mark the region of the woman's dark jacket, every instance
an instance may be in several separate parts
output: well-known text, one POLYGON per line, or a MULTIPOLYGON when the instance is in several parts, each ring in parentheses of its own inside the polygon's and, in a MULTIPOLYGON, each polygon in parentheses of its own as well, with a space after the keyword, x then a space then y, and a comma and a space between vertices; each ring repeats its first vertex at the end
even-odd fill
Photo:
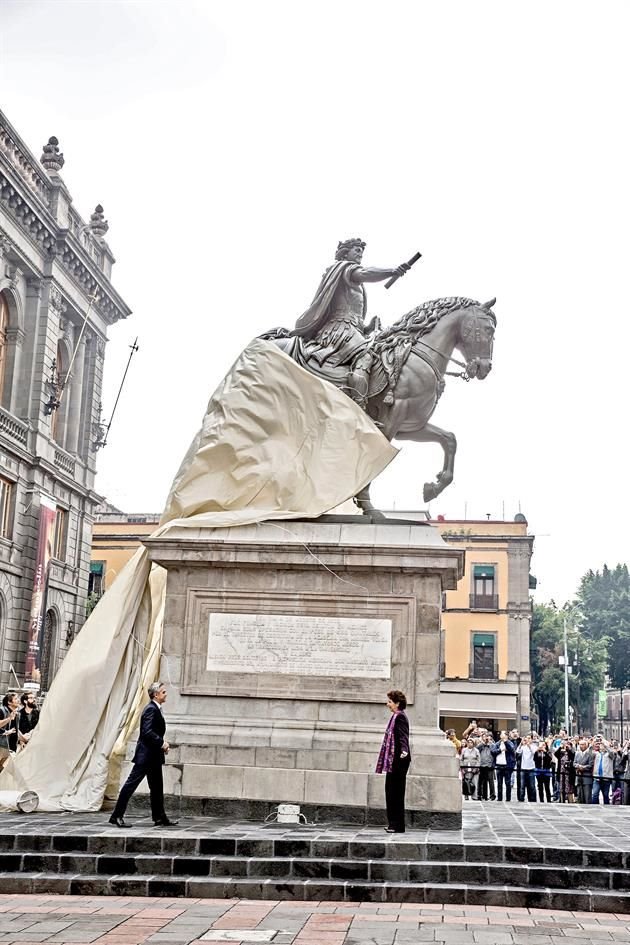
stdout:
MULTIPOLYGON (((571 787, 575 787, 576 773, 574 763, 574 759, 575 753, 569 748, 566 752, 568 756, 569 762, 567 774, 569 779, 569 783, 571 787)), ((561 775, 561 762, 563 750, 560 746, 554 753, 557 760, 557 766, 556 776, 559 781, 561 775)))
POLYGON ((404 711, 400 711, 396 717, 394 725, 394 753, 393 768, 395 770, 401 766, 408 766, 410 762, 411 756, 409 740, 410 729, 408 719, 404 711), (402 752, 407 752, 407 757, 403 759, 400 758, 402 752))

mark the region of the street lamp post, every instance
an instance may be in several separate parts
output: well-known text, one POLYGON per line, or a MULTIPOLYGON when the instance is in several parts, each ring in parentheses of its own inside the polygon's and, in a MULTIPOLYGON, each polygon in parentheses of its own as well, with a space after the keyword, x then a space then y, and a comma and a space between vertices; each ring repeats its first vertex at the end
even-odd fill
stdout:
POLYGON ((568 669, 568 657, 567 634, 567 621, 565 615, 564 620, 564 691, 565 713, 565 728, 568 734, 571 735, 569 708, 569 692, 568 669))

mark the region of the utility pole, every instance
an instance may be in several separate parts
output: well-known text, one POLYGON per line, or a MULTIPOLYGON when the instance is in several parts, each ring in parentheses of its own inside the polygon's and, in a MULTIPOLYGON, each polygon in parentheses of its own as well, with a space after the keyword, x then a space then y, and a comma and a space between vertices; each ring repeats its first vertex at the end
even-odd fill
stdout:
POLYGON ((565 713, 565 728, 568 734, 571 735, 570 727, 569 706, 569 692, 568 669, 568 657, 567 634, 567 625, 566 614, 564 617, 564 691, 565 713))
POLYGON ((620 744, 623 745, 624 741, 624 720, 623 709, 624 687, 620 687, 620 744))

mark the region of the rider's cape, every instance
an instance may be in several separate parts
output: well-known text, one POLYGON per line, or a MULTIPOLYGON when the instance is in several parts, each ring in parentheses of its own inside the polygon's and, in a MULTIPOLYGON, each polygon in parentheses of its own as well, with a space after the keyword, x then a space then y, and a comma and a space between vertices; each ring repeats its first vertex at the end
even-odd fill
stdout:
POLYGON ((335 262, 325 273, 310 306, 298 319, 292 334, 302 337, 307 340, 313 337, 325 323, 334 294, 342 279, 353 271, 360 268, 358 264, 345 260, 335 262))

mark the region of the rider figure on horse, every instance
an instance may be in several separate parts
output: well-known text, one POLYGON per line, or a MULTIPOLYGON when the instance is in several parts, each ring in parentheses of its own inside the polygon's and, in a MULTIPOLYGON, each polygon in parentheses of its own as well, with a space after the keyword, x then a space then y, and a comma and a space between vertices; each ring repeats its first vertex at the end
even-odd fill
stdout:
POLYGON ((310 306, 298 320, 292 334, 301 338, 304 355, 315 359, 321 367, 328 365, 332 367, 347 366, 348 372, 346 391, 355 402, 365 409, 367 403, 368 383, 373 357, 368 336, 381 325, 376 316, 366 325, 367 300, 364 283, 384 281, 394 276, 401 277, 410 267, 407 262, 393 269, 364 268, 361 264, 366 243, 357 238, 339 242, 335 256, 335 263, 326 270, 310 306))

